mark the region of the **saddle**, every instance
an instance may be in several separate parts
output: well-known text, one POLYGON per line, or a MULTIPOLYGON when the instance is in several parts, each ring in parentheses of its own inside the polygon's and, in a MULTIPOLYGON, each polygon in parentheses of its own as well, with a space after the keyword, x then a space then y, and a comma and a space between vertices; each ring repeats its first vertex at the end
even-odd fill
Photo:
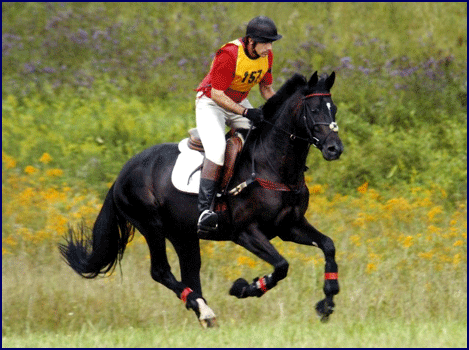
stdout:
MULTIPOLYGON (((178 146, 180 153, 176 161, 171 177, 173 185, 179 190, 187 193, 198 194, 200 182, 200 175, 205 154, 197 129, 189 129, 189 137, 182 140, 178 146)), ((244 142, 244 138, 240 131, 232 129, 225 136, 227 140, 225 152, 225 162, 222 171, 220 190, 224 191, 229 183, 233 175, 234 167, 237 158, 242 149, 244 142)))

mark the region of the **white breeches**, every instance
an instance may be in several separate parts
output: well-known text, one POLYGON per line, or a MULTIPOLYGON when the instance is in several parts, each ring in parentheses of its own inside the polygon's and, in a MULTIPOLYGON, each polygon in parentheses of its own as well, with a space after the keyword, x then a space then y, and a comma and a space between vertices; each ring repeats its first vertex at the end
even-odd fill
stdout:
MULTIPOLYGON (((235 129, 249 129, 251 124, 247 118, 232 112, 226 110, 211 99, 205 96, 201 96, 202 92, 198 92, 196 100, 196 120, 197 128, 200 138, 205 150, 205 157, 209 160, 218 165, 223 165, 226 145, 225 134, 225 125, 235 129)), ((246 108, 253 108, 248 100, 244 99, 239 104, 246 108)))

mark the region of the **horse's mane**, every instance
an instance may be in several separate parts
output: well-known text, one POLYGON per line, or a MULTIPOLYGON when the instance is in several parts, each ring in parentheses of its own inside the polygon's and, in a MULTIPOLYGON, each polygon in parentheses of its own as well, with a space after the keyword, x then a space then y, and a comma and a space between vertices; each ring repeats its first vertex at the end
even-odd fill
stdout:
POLYGON ((304 87, 308 84, 306 78, 302 75, 295 73, 292 77, 283 84, 281 88, 277 91, 275 95, 270 98, 265 104, 262 109, 263 109, 264 116, 268 119, 272 118, 285 101, 291 97, 300 87, 304 87))

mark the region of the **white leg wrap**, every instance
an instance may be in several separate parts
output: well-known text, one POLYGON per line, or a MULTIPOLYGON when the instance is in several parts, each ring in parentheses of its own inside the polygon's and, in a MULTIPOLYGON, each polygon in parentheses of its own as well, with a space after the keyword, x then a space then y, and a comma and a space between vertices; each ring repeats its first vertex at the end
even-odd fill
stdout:
POLYGON ((216 326, 216 316, 211 308, 205 303, 203 299, 199 298, 195 300, 198 304, 200 314, 199 319, 199 321, 204 328, 208 328, 216 326))

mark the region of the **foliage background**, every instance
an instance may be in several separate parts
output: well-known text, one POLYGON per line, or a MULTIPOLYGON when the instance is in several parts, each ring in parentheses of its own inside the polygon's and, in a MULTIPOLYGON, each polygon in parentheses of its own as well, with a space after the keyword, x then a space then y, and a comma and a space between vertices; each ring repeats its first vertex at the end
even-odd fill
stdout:
MULTIPOLYGON (((326 163, 314 149, 308 159, 308 183, 312 195, 309 216, 312 223, 336 241, 342 284, 334 326, 343 331, 328 339, 342 346, 373 346, 391 343, 395 346, 467 346, 467 3, 106 3, 2 3, 2 338, 17 346, 58 346, 65 338, 39 337, 52 331, 77 340, 72 346, 80 346, 80 337, 91 332, 98 339, 99 330, 109 329, 121 340, 130 328, 174 336, 167 329, 180 327, 180 319, 194 321, 165 288, 150 282, 147 251, 142 239, 136 238, 123 260, 124 277, 90 283, 75 278, 58 257, 56 246, 68 223, 84 219, 92 225, 107 190, 128 158, 155 143, 179 141, 194 124, 194 90, 209 68, 214 52, 224 43, 243 35, 247 22, 259 13, 273 18, 284 38, 274 44, 274 86, 277 90, 295 71, 309 77, 316 69, 320 73, 336 71, 337 78, 332 92, 345 151, 339 161, 326 163), (109 309, 108 299, 120 306, 109 309)), ((203 242, 204 282, 208 299, 229 334, 237 334, 235 320, 242 319, 248 339, 254 339, 257 325, 279 335, 263 346, 282 346, 328 346, 327 340, 308 338, 313 302, 306 307, 299 300, 321 299, 320 281, 324 260, 318 252, 273 241, 292 264, 289 278, 260 300, 236 301, 213 286, 218 284, 225 292, 235 278, 264 274, 270 267, 230 244, 203 242), (298 327, 296 332, 289 328, 288 320, 298 327), (274 319, 283 319, 279 330, 274 319), (227 255, 234 264, 226 264, 227 255)), ((183 323, 189 343, 150 338, 162 346, 208 344, 183 323)), ((138 346, 137 337, 125 342, 109 340, 108 346, 138 346)), ((249 96, 255 106, 263 103, 257 90, 249 96)), ((171 260, 177 271, 177 262, 173 254, 171 260)))
MULTIPOLYGON (((310 157, 311 173, 318 182, 332 184, 335 191, 348 191, 367 181, 380 188, 408 183, 419 184, 436 183, 445 189, 451 198, 460 200, 466 197, 466 163, 467 39, 466 6, 461 3, 401 3, 342 4, 338 3, 304 4, 297 6, 286 3, 207 3, 114 4, 110 3, 4 3, 2 7, 2 66, 3 150, 16 158, 22 167, 32 163, 46 150, 73 176, 81 175, 96 188, 103 179, 112 180, 124 161, 137 152, 155 143, 180 140, 195 123, 193 107, 194 89, 207 72, 214 53, 223 43, 243 35, 247 21, 257 13, 264 13, 274 19, 285 38, 274 44, 275 62, 274 73, 276 89, 295 72, 309 76, 317 69, 320 73, 336 71, 338 78, 332 93, 339 108, 338 120, 346 147, 342 162, 326 164, 318 157, 310 157), (83 174, 81 167, 90 162, 93 169, 83 174)), ((256 106, 262 103, 256 90, 251 99, 256 106)))

